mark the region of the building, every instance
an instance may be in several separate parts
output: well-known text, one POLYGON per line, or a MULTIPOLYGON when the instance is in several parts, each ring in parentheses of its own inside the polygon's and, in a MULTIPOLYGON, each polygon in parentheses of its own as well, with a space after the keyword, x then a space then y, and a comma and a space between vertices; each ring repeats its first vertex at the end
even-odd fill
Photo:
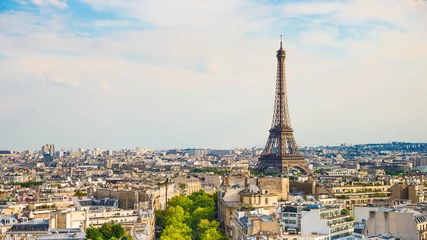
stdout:
POLYGON ((348 212, 339 207, 323 207, 320 205, 314 205, 308 207, 301 211, 301 235, 304 236, 315 233, 318 234, 323 234, 328 236, 330 240, 337 239, 352 239, 351 236, 354 230, 354 218, 350 216, 348 212))
POLYGON ((26 182, 27 178, 27 176, 21 173, 9 173, 11 174, 6 174, 3 178, 5 183, 19 183, 26 182))
POLYGON ((420 157, 416 159, 415 162, 414 167, 427 167, 427 157, 420 157))
POLYGON ((301 228, 301 210, 305 207, 303 206, 287 206, 285 205, 281 207, 279 214, 279 218, 284 224, 285 231, 289 231, 294 230, 295 232, 299 229, 301 228))
POLYGON ((43 146, 42 146, 41 150, 43 154, 48 154, 52 157, 56 156, 55 155, 55 148, 54 144, 47 144, 43 146))
POLYGON ((391 193, 391 185, 385 185, 377 183, 362 184, 356 183, 349 184, 347 185, 343 183, 343 185, 337 186, 317 185, 315 191, 316 195, 324 194, 337 199, 343 200, 345 207, 350 209, 355 206, 364 206, 377 200, 389 200, 391 193))
POLYGON ((357 170, 355 169, 345 169, 339 168, 341 169, 333 169, 329 171, 326 172, 327 176, 341 177, 345 177, 354 176, 356 174, 357 170))
POLYGON ((15 224, 19 223, 20 222, 24 222, 28 221, 28 218, 24 217, 25 218, 19 218, 18 215, 14 214, 2 215, 4 214, 0 215, 0 230, 1 236, 4 236, 7 231, 15 224))
POLYGON ((423 184, 409 184, 411 185, 403 184, 396 184, 392 186, 391 191, 391 195, 390 200, 409 200, 414 203, 421 202, 423 202, 427 193, 427 189, 425 188, 423 184))
POLYGON ((270 210, 256 209, 252 211, 236 211, 232 220, 232 233, 230 239, 235 240, 246 240, 267 239, 274 240, 279 239, 280 233, 280 228, 276 219, 270 215, 270 210))
POLYGON ((408 240, 412 240, 427 239, 427 221, 426 217, 422 214, 416 211, 407 210, 385 209, 379 209, 376 211, 369 211, 369 218, 367 221, 367 237, 376 236, 382 234, 389 234, 396 238, 408 240))
POLYGON ((218 217, 221 224, 225 230, 226 236, 231 237, 232 235, 232 222, 236 211, 244 211, 252 209, 262 209, 266 211, 275 212, 277 203, 286 199, 287 199, 289 190, 289 182, 288 178, 272 177, 253 178, 247 177, 234 176, 232 177, 225 177, 224 182, 218 194, 218 217))
POLYGON ((218 189, 219 189, 223 181, 222 176, 214 174, 206 174, 204 177, 204 184, 207 185, 212 186, 218 189))
POLYGON ((202 186, 201 181, 197 178, 196 178, 188 176, 186 177, 176 177, 174 181, 179 184, 183 184, 185 185, 184 189, 187 196, 191 195, 193 192, 197 192, 201 190, 202 186))
POLYGON ((5 240, 35 240, 39 239, 48 240, 55 240, 59 239, 72 240, 85 240, 86 238, 85 233, 78 228, 67 228, 63 229, 57 228, 51 228, 52 226, 50 220, 37 219, 31 221, 20 223, 14 224, 6 233, 5 240))

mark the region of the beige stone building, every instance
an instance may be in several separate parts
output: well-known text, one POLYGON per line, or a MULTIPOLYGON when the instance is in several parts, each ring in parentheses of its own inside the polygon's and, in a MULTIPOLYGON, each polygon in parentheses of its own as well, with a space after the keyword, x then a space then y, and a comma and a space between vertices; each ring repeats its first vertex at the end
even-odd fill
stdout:
POLYGON ((214 174, 206 174, 204 177, 204 184, 210 186, 212 186, 218 189, 219 189, 223 181, 222 176, 214 174))
POLYGON ((232 229, 231 240, 257 239, 264 239, 275 240, 279 239, 280 233, 281 232, 279 227, 278 220, 271 216, 269 211, 261 209, 257 209, 253 211, 236 211, 233 218, 231 222, 232 229))
POLYGON ((162 210, 166 208, 166 199, 169 199, 180 194, 180 190, 175 183, 169 183, 168 185, 156 186, 148 186, 144 189, 136 190, 123 190, 101 189, 97 189, 95 196, 98 198, 113 198, 118 199, 118 207, 122 209, 140 209, 151 208, 152 205, 155 210, 162 210))
POLYGON ((397 184, 392 186, 392 188, 390 200, 397 200, 404 199, 409 200, 413 203, 424 202, 427 189, 421 184, 412 184, 408 185, 404 184, 397 184))
POLYGON ((202 186, 201 181, 197 178, 196 178, 188 176, 186 177, 176 177, 174 181, 179 184, 185 184, 185 192, 187 196, 191 195, 193 192, 197 192, 201 190, 202 186))
POLYGON ((373 185, 359 185, 353 184, 355 185, 331 186, 316 186, 315 195, 326 194, 330 196, 339 199, 343 199, 345 208, 351 208, 355 206, 365 206, 369 203, 371 203, 376 200, 389 200, 391 193, 391 185, 379 185, 381 184, 373 185))
POLYGON ((381 209, 377 211, 369 211, 369 218, 367 222, 367 236, 375 236, 386 233, 390 234, 394 237, 407 240, 414 240, 427 239, 427 221, 426 217, 419 213, 415 211, 393 210, 389 209, 385 211, 381 209))
POLYGON ((53 215, 52 224, 57 228, 79 228, 84 231, 89 227, 100 227, 104 223, 109 223, 113 222, 120 223, 124 229, 130 232, 134 232, 143 233, 149 236, 147 239, 154 239, 155 228, 155 216, 153 210, 133 210, 111 209, 104 209, 95 211, 87 210, 83 211, 63 210, 57 210, 53 215))
POLYGON ((238 211, 249 210, 257 208, 261 208, 266 211, 275 212, 276 204, 279 200, 287 200, 289 189, 289 183, 288 178, 272 177, 253 178, 245 177, 226 177, 218 195, 218 215, 221 223, 225 230, 227 236, 232 237, 232 222, 235 217, 235 212, 238 211))

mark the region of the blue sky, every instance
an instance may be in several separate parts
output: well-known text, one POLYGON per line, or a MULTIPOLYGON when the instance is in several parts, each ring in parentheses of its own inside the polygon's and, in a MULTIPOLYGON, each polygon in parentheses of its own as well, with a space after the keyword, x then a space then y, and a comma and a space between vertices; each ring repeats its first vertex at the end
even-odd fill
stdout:
POLYGON ((117 149, 137 146, 157 149, 190 147, 223 148, 262 146, 267 139, 273 108, 276 65, 275 52, 279 45, 279 34, 284 35, 284 46, 287 51, 287 74, 290 114, 298 145, 306 146, 393 141, 427 141, 427 66, 427 2, 420 0, 352 0, 287 1, 225 0, 210 1, 136 0, 0 0, 0 149, 16 149, 37 148, 46 143, 54 143, 60 148, 96 147, 117 149))

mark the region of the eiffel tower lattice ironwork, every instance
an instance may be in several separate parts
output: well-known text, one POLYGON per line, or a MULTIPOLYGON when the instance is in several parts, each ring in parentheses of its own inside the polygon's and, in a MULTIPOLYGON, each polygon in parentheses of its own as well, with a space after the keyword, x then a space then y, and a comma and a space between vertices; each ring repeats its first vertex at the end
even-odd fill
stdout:
POLYGON ((285 67, 286 52, 282 47, 282 41, 280 41, 280 48, 277 52, 277 70, 276 87, 274 111, 272 123, 268 139, 265 147, 258 162, 258 171, 271 170, 278 172, 287 173, 292 169, 296 168, 304 173, 308 173, 308 166, 302 154, 300 153, 294 137, 293 131, 290 120, 288 106, 285 67))

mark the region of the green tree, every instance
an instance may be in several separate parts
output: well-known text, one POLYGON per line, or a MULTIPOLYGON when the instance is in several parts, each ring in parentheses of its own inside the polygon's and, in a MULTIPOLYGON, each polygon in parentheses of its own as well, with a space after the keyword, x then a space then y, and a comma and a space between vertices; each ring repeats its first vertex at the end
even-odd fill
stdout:
POLYGON ((120 224, 112 224, 111 230, 112 234, 112 236, 117 238, 119 239, 123 238, 126 234, 125 230, 123 228, 120 224))
POLYGON ((227 239, 216 229, 211 228, 209 229, 208 229, 201 235, 200 240, 218 240, 227 239))
POLYGON ((203 208, 199 207, 192 213, 191 218, 191 224, 190 226, 194 229, 196 229, 197 226, 202 219, 213 220, 215 217, 215 210, 211 208, 203 208))
POLYGON ((187 227, 189 226, 183 223, 179 223, 175 225, 168 225, 162 232, 161 237, 160 235, 160 240, 191 240, 191 228, 187 227))
POLYGON ((226 239, 223 235, 218 229, 219 228, 219 224, 216 220, 210 221, 206 219, 202 219, 197 226, 197 228, 195 232, 195 238, 203 240, 204 239, 210 239, 214 240, 219 239, 226 239))
POLYGON ((168 201, 168 208, 165 210, 156 212, 156 224, 163 228, 160 238, 160 240, 170 240, 174 239, 183 240, 188 240, 193 239, 198 240, 202 239, 215 240, 226 240, 221 231, 218 230, 219 226, 218 222, 214 221, 216 215, 217 201, 217 193, 210 195, 203 191, 193 192, 190 196, 180 196, 174 197, 168 201))
POLYGON ((87 227, 86 234, 86 238, 89 239, 93 240, 98 239, 102 239, 102 235, 98 228, 90 227, 88 229, 87 227))
POLYGON ((193 204, 193 201, 187 197, 185 196, 176 196, 172 198, 168 201, 168 206, 172 207, 181 206, 185 212, 190 212, 191 208, 193 204))
POLYGON ((101 233, 103 237, 103 239, 109 239, 113 236, 112 231, 112 224, 110 223, 104 223, 99 230, 101 233))
POLYGON ((87 193, 80 190, 78 190, 75 192, 75 196, 79 197, 79 199, 80 199, 85 196, 87 195, 87 193))
POLYGON ((129 236, 126 236, 126 232, 125 231, 121 225, 116 223, 105 223, 99 228, 97 228, 91 227, 86 230, 86 237, 87 239, 96 240, 103 240, 118 239, 116 240, 123 239, 130 240, 133 238, 129 236))
POLYGON ((344 207, 341 211, 341 215, 349 215, 349 210, 345 208, 344 207))
POLYGON ((156 220, 156 224, 162 228, 165 228, 164 220, 165 218, 165 210, 160 210, 155 212, 156 220))
POLYGON ((183 208, 181 206, 177 206, 175 207, 171 207, 167 208, 164 214, 164 224, 165 226, 172 225, 176 225, 180 223, 187 223, 190 217, 188 213, 184 212, 183 208))
POLYGON ((191 200, 193 200, 192 210, 194 211, 196 209, 200 207, 203 208, 210 208, 215 209, 216 207, 216 203, 209 194, 208 194, 204 192, 194 192, 190 197, 191 200))
POLYGON ((217 221, 213 220, 214 221, 210 221, 207 219, 203 219, 198 223, 197 227, 197 231, 202 233, 211 228, 217 229, 219 227, 219 223, 217 221))

